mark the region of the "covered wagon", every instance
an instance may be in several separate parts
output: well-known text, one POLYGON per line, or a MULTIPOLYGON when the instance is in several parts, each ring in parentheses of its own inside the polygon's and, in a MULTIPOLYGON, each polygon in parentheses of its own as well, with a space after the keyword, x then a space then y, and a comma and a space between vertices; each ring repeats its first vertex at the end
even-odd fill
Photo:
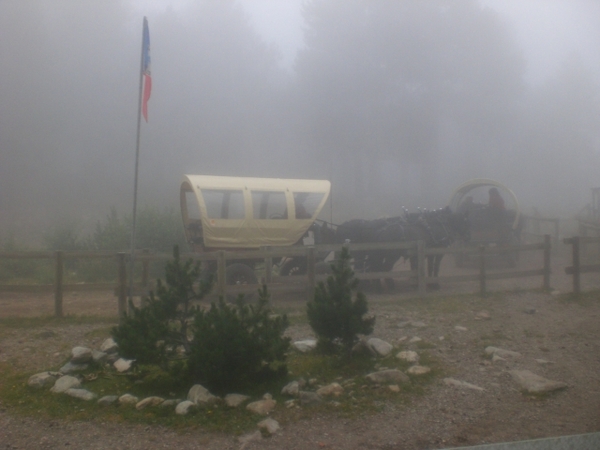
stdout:
MULTIPOLYGON (((184 175, 180 190, 181 211, 186 239, 193 252, 207 252, 221 250, 255 250, 266 246, 277 247, 299 245, 313 245, 319 242, 322 227, 315 222, 330 194, 330 182, 325 180, 282 179, 191 175, 184 175)), ((252 262, 245 260, 230 263, 226 270, 228 284, 256 283, 252 262)), ((280 271, 283 276, 299 270, 302 263, 291 258, 284 261, 280 271)))
MULTIPOLYGON (((469 229, 469 239, 461 241, 458 245, 467 246, 512 246, 520 244, 524 220, 521 214, 518 200, 514 192, 501 183, 490 179, 473 179, 459 186, 454 192, 449 203, 450 209, 455 212, 464 212, 468 213, 469 229)), ((507 252, 502 255, 502 261, 511 266, 515 266, 518 259, 518 252, 507 252)), ((458 254, 457 265, 461 266, 467 263, 466 254, 458 254)))

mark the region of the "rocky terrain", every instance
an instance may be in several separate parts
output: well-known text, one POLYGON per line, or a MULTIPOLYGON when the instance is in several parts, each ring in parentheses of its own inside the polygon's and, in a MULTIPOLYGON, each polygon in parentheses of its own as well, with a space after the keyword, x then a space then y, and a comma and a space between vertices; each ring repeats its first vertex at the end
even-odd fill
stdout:
MULTIPOLYGON (((393 345, 396 353, 402 350, 428 353, 442 366, 443 374, 430 385, 424 394, 413 395, 408 403, 389 402, 382 404, 377 413, 367 412, 351 419, 323 413, 305 414, 296 421, 279 421, 280 429, 266 439, 257 434, 234 436, 207 433, 193 427, 181 430, 100 421, 70 422, 61 420, 43 421, 13 414, 9 408, 0 405, 0 448, 15 449, 43 448, 136 449, 160 448, 251 449, 418 449, 441 448, 600 431, 600 298, 589 294, 579 301, 560 294, 524 291, 492 295, 484 299, 462 295, 416 299, 398 295, 369 295, 370 311, 378 318, 373 336, 393 345), (559 384, 560 389, 546 394, 529 393, 516 375, 525 371, 559 384), (508 350, 505 354, 494 352, 490 347, 508 350)), ((98 348, 106 336, 93 330, 107 328, 107 323, 78 325, 32 327, 28 329, 0 327, 0 365, 30 374, 62 365, 74 345, 98 348)), ((299 321, 287 331, 294 340, 312 338, 311 329, 299 321)), ((291 315, 303 313, 303 303, 291 301, 283 306, 291 315)), ((268 416, 276 420, 283 405, 278 405, 268 416)), ((265 418, 257 416, 257 423, 265 418)))

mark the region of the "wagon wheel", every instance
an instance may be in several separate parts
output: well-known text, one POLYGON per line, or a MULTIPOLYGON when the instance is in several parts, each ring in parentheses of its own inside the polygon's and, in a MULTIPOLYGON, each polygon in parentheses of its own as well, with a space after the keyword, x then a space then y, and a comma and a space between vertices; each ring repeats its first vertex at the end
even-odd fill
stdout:
POLYGON ((280 275, 282 276, 301 275, 305 275, 307 272, 307 263, 305 258, 292 258, 283 264, 280 270, 280 275))

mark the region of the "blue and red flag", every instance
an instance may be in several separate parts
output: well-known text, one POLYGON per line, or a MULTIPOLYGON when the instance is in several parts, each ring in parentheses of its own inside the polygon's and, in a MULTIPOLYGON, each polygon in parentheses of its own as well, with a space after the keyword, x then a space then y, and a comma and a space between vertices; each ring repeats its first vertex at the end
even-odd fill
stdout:
POLYGON ((144 16, 143 31, 142 60, 142 73, 144 85, 142 99, 142 113, 147 123, 148 121, 148 101, 150 98, 152 85, 151 72, 150 43, 148 23, 146 18, 144 16))

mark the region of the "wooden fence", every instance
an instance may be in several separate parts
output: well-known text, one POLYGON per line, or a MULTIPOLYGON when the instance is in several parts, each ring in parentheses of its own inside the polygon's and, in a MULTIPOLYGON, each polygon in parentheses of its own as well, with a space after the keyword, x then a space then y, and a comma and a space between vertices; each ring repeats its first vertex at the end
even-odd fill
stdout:
MULTIPOLYGON (((401 249, 417 257, 417 269, 386 272, 355 273, 359 280, 399 279, 410 280, 416 283, 418 295, 426 295, 427 283, 476 281, 479 285, 479 292, 483 297, 487 292, 487 281, 493 280, 541 276, 541 288, 550 289, 550 267, 551 237, 545 234, 543 243, 506 247, 436 248, 426 248, 423 242, 364 244, 347 244, 350 252, 360 251, 401 249), (432 277, 426 275, 426 260, 429 255, 459 254, 474 256, 478 262, 477 273, 432 277), (489 255, 511 252, 522 252, 542 250, 543 256, 537 269, 490 272, 487 262, 489 255)), ((125 252, 113 253, 57 252, 0 253, 0 261, 8 259, 45 259, 54 261, 54 283, 43 285, 0 285, 0 291, 19 291, 23 292, 54 291, 55 316, 63 317, 63 293, 69 291, 114 290, 118 303, 119 317, 127 313, 127 298, 130 290, 127 271, 129 255, 125 252), (113 260, 115 264, 116 283, 64 283, 65 260, 99 259, 113 260)), ((217 271, 215 295, 222 296, 233 294, 256 292, 258 285, 227 285, 225 275, 228 260, 263 260, 260 282, 267 284, 270 292, 305 292, 307 299, 312 299, 317 282, 326 279, 327 275, 319 274, 315 271, 317 256, 341 251, 341 245, 320 245, 304 247, 272 247, 249 251, 221 251, 199 254, 181 254, 183 260, 190 258, 200 261, 216 261, 217 271), (307 274, 300 276, 278 276, 273 269, 273 261, 282 257, 304 257, 307 261, 307 274)), ((142 265, 141 279, 135 280, 132 295, 142 297, 153 287, 149 284, 148 267, 152 261, 165 261, 171 259, 171 254, 136 253, 135 262, 142 265)))
POLYGON ((564 243, 572 246, 572 265, 565 268, 566 274, 572 275, 573 283, 573 293, 580 294, 581 290, 581 274, 586 273, 600 272, 600 264, 582 264, 582 247, 592 244, 596 244, 600 245, 600 237, 588 237, 576 236, 574 237, 564 239, 564 243))

